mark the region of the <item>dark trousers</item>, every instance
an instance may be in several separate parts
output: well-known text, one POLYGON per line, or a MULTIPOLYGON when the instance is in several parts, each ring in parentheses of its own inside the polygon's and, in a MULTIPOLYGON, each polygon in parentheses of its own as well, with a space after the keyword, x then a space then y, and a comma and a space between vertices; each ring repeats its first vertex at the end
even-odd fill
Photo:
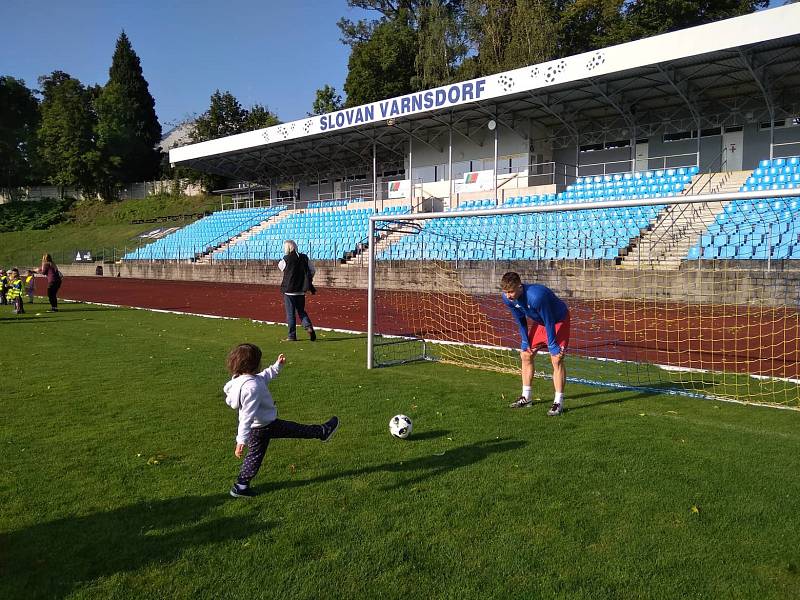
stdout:
POLYGON ((47 285, 47 295, 52 309, 57 309, 57 294, 59 289, 61 285, 61 281, 57 281, 47 285))
POLYGON ((12 303, 14 307, 14 312, 18 314, 23 314, 25 313, 22 299, 21 297, 17 297, 12 300, 12 303))
POLYGON ((244 485, 248 485, 258 472, 267 450, 270 440, 276 438, 322 439, 323 429, 321 425, 308 425, 277 419, 268 425, 251 429, 247 443, 248 451, 241 468, 237 483, 244 485))
POLYGON ((296 322, 295 311, 300 319, 303 327, 307 328, 312 327, 311 321, 305 310, 305 295, 290 295, 284 294, 286 317, 288 328, 288 338, 296 338, 296 322))

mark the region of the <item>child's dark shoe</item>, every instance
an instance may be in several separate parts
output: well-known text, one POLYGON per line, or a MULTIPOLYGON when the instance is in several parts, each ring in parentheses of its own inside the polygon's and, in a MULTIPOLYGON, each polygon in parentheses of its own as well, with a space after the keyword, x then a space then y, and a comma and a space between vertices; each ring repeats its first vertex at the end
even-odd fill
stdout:
POLYGON ((247 498, 256 496, 256 492, 253 491, 248 485, 244 485, 236 483, 232 487, 229 492, 232 497, 238 498, 242 497, 247 498))
POLYGON ((322 435, 321 440, 324 442, 328 442, 333 436, 337 430, 339 426, 339 421, 338 417, 334 416, 325 423, 321 425, 322 429, 322 435))

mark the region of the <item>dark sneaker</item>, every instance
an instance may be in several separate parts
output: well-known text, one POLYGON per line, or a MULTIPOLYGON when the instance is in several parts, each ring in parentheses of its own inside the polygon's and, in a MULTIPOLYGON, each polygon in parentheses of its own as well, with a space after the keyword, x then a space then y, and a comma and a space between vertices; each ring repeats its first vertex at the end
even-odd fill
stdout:
POLYGON ((525 408, 530 407, 533 401, 532 399, 527 399, 523 396, 520 396, 517 400, 509 405, 510 408, 525 408))
POLYGON ((287 337, 285 340, 285 341, 290 342, 296 342, 297 340, 297 338, 295 337, 287 337))
POLYGON ((316 341, 317 337, 314 328, 311 326, 305 328, 310 337, 310 341, 316 341))
POLYGON ((554 402, 550 410, 548 410, 547 415, 550 416, 557 416, 562 414, 563 412, 563 408, 561 403, 555 402, 554 402))
POLYGON ((248 486, 236 483, 230 488, 229 494, 233 497, 238 498, 242 497, 247 498, 256 496, 256 493, 248 486))
POLYGON ((322 429, 322 433, 321 442, 328 442, 333 436, 337 430, 339 426, 339 421, 338 417, 334 416, 325 423, 321 425, 322 429))

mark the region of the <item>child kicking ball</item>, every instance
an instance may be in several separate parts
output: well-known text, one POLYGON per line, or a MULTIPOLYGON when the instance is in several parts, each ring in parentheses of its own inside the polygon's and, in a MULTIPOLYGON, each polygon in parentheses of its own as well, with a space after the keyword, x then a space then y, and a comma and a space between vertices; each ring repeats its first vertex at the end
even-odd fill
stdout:
POLYGON ((285 362, 285 356, 281 353, 274 364, 261 371, 262 352, 256 345, 245 343, 235 347, 228 355, 226 365, 233 378, 225 384, 226 403, 238 412, 239 422, 234 453, 240 459, 246 446, 248 451, 240 470, 239 476, 229 492, 232 497, 250 497, 255 495, 249 484, 259 471, 271 438, 281 438, 319 439, 325 442, 329 441, 338 428, 339 420, 335 415, 323 424, 302 424, 277 418, 277 408, 266 384, 277 376, 285 362))

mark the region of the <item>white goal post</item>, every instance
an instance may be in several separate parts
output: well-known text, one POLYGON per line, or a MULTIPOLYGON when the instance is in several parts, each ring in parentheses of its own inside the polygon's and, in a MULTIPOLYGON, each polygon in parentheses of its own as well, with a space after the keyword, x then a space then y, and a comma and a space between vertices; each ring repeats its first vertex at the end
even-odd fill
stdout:
POLYGON ((437 360, 463 366, 518 373, 518 329, 500 300, 499 279, 505 271, 518 271, 526 283, 542 282, 565 299, 572 313, 569 375, 572 381, 797 407, 800 369, 800 189, 783 189, 777 190, 564 203, 538 202, 529 205, 370 217, 369 228, 367 368, 417 360, 437 360))

